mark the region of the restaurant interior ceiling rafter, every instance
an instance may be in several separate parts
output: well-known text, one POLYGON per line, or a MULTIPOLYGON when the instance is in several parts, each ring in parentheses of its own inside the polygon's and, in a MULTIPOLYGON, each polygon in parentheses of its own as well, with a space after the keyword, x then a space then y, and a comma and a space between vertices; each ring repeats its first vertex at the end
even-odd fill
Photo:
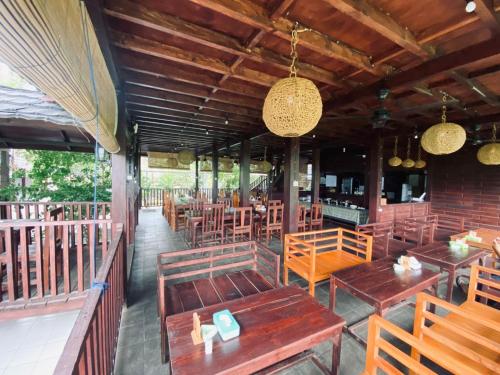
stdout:
POLYGON ((252 155, 259 156, 267 144, 274 150, 283 150, 284 142, 268 132, 262 119, 264 100, 273 84, 289 75, 291 30, 297 23, 302 30, 297 47, 297 75, 310 80, 318 87, 323 103, 323 115, 315 129, 301 137, 303 148, 353 145, 368 146, 374 126, 382 126, 388 152, 394 136, 406 137, 417 129, 420 134, 435 123, 440 113, 442 92, 448 93, 448 120, 463 126, 469 139, 489 140, 493 122, 500 120, 500 26, 498 22, 499 2, 478 1, 475 12, 467 13, 462 2, 454 0, 423 0, 418 2, 379 0, 181 0, 173 2, 146 0, 139 2, 124 0, 105 0, 102 10, 128 113, 138 126, 138 142, 142 152, 153 151, 176 152, 187 149, 210 155, 214 143, 222 150, 227 144, 235 146, 243 139, 252 139, 252 155), (384 121, 374 122, 382 104, 378 96, 381 88, 390 92, 383 101, 384 121))

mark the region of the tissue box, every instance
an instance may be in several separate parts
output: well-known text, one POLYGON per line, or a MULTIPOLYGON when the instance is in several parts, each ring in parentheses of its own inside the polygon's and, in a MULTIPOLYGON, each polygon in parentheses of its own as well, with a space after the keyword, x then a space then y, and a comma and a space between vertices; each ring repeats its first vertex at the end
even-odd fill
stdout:
POLYGON ((213 321, 222 339, 226 341, 239 336, 240 334, 240 327, 229 310, 226 309, 219 312, 213 314, 213 321))

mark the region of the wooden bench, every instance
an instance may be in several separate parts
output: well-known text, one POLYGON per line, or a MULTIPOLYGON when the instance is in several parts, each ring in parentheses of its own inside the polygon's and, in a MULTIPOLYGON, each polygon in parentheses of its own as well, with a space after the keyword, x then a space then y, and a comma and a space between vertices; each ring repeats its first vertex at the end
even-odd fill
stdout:
POLYGON ((161 328, 162 361, 166 361, 167 340, 165 326, 165 320, 168 316, 217 304, 255 294, 280 286, 279 281, 280 257, 263 245, 254 241, 249 241, 208 247, 160 253, 157 258, 158 308, 161 328))
POLYGON ((294 272, 309 282, 309 291, 310 295, 314 296, 315 290, 315 284, 322 281, 329 280, 331 273, 343 269, 357 265, 362 263, 371 261, 372 253, 372 236, 363 233, 340 228, 326 230, 291 234, 285 235, 284 258, 284 284, 288 286, 288 274, 289 270, 294 272))
POLYGON ((500 282, 493 280, 490 275, 500 275, 500 270, 474 265, 471 270, 471 281, 467 300, 460 307, 424 293, 418 293, 417 298, 413 334, 407 332, 376 315, 370 317, 369 324, 365 374, 377 374, 377 368, 391 374, 400 374, 404 373, 386 358, 381 356, 382 351, 399 364, 417 374, 437 374, 421 362, 421 356, 425 357, 442 368, 455 374, 500 374, 500 310, 481 302, 477 298, 487 301, 499 302, 500 282), (393 336, 411 347, 411 356, 399 349, 388 341, 388 336, 393 336), (436 306, 440 308, 439 315, 434 312, 436 306))
POLYGON ((383 258, 389 255, 394 256, 400 256, 404 251, 415 247, 414 243, 401 240, 401 239, 394 238, 394 223, 391 221, 387 222, 382 222, 355 226, 357 231, 373 237, 373 242, 372 257, 375 259, 383 258))

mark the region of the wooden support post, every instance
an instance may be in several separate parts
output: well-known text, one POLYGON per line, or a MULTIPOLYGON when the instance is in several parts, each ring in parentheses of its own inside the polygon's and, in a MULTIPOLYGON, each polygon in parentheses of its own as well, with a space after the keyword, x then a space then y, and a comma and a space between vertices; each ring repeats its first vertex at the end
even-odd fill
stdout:
POLYGON ((370 150, 370 161, 369 184, 369 222, 374 223, 379 221, 380 213, 379 209, 380 207, 382 174, 383 152, 383 141, 380 130, 377 130, 370 150))
POLYGON ((212 201, 213 203, 217 203, 218 195, 218 149, 216 144, 214 143, 213 147, 212 160, 212 201))
POLYGON ((299 180, 299 164, 300 142, 300 138, 291 138, 287 139, 287 143, 285 148, 284 173, 284 233, 294 233, 298 231, 297 215, 299 192, 299 188, 298 184, 299 180))
POLYGON ((198 151, 196 151, 195 156, 195 199, 198 195, 199 189, 199 158, 198 151))
POLYGON ((318 203, 320 198, 320 188, 319 190, 320 182, 320 160, 321 152, 320 148, 317 147, 312 150, 312 170, 311 193, 311 203, 318 203))
POLYGON ((240 199, 240 207, 245 207, 249 206, 249 198, 250 190, 249 192, 250 178, 250 162, 251 140, 244 140, 241 142, 240 153, 240 179, 239 183, 240 199))

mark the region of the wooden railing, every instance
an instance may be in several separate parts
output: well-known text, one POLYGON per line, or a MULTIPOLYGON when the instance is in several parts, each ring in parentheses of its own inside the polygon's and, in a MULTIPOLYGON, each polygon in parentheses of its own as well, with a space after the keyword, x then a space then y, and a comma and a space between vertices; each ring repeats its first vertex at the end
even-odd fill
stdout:
POLYGON ((250 184, 250 192, 256 191, 259 190, 263 192, 263 193, 267 193, 269 186, 269 181, 268 176, 260 176, 250 184))
POLYGON ((0 300, 2 304, 15 302, 19 299, 26 301, 36 299, 66 295, 76 292, 82 293, 91 286, 91 279, 102 260, 108 252, 111 233, 111 220, 47 221, 23 220, 13 220, 0 222, 0 300), (2 282, 6 272, 6 283, 2 282))
MULTIPOLYGON (((164 205, 164 201, 163 197, 165 192, 168 192, 170 196, 183 197, 196 197, 195 189, 185 188, 174 188, 170 189, 154 188, 141 188, 141 207, 161 207, 164 205)), ((202 196, 208 200, 212 199, 212 188, 200 188, 198 191, 200 196, 202 196)), ((232 193, 234 189, 218 189, 218 197, 222 196, 229 197, 232 193)))
POLYGON ((55 375, 85 374, 113 374, 114 360, 122 309, 126 293, 126 254, 122 224, 118 224, 115 230, 116 235, 113 240, 105 257, 82 309, 73 328, 54 372, 55 375))
MULTIPOLYGON (((47 211, 59 207, 63 207, 64 215, 64 220, 75 220, 92 219, 94 216, 94 206, 93 202, 0 202, 0 219, 10 220, 27 219, 42 219, 47 211)), ((97 202, 98 219, 107 219, 111 217, 111 202, 97 202)))

